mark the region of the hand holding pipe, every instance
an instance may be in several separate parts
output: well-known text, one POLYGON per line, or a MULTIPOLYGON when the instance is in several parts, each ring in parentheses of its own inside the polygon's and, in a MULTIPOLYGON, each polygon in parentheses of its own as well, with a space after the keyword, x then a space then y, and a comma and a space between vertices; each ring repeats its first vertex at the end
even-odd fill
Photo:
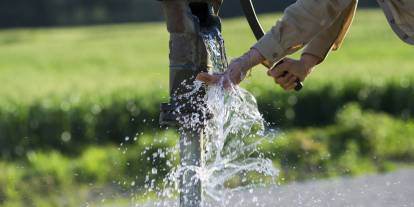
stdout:
MULTIPOLYGON (((240 0, 241 5, 246 18, 257 40, 264 36, 264 32, 262 27, 258 19, 253 5, 251 0, 240 0)), ((303 83, 298 79, 296 81, 297 84, 295 88, 296 91, 300 91, 303 87, 303 83)), ((270 66, 266 64, 262 64, 271 70, 275 68, 279 65, 283 63, 283 59, 276 64, 274 68, 270 68, 270 66)))

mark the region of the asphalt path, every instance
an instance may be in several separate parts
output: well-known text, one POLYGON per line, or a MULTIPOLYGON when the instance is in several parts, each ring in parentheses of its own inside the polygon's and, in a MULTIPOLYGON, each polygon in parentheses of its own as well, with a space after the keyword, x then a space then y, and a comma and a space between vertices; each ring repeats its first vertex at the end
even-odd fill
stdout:
MULTIPOLYGON (((248 191, 241 191, 236 193, 223 205, 211 203, 209 206, 244 207, 254 207, 258 206, 269 207, 276 207, 280 206, 285 207, 295 206, 314 207, 371 207, 414 207, 414 169, 406 169, 387 174, 365 176, 354 178, 343 178, 332 180, 326 180, 312 181, 300 183, 294 183, 287 185, 262 188, 258 188, 248 191)), ((174 207, 179 205, 177 201, 166 201, 162 206, 174 207)), ((144 205, 136 205, 134 206, 152 207, 157 205, 153 203, 148 203, 144 205)))

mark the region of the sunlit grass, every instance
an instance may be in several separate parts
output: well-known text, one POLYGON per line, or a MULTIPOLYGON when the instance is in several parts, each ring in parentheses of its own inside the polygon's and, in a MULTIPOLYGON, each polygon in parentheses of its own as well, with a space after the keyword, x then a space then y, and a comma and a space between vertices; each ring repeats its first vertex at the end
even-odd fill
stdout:
MULTIPOLYGON (((0 33, 0 102, 14 101, 28 103, 34 100, 52 96, 65 97, 70 95, 83 96, 105 96, 114 92, 125 91, 129 93, 138 94, 149 92, 156 88, 166 92, 161 96, 166 96, 168 84, 168 34, 163 23, 153 23, 151 24, 126 24, 103 26, 58 28, 5 30, 0 33)), ((413 48, 403 43, 393 34, 380 10, 360 10, 345 42, 340 50, 331 54, 328 58, 314 73, 306 83, 307 88, 329 82, 345 83, 345 80, 362 79, 366 81, 380 82, 392 78, 406 78, 413 75, 414 59, 412 58, 413 48)), ((255 41, 244 18, 223 20, 224 36, 226 40, 227 49, 229 57, 237 57, 250 48, 255 41)), ((247 83, 248 88, 257 84, 274 87, 272 80, 266 77, 263 69, 257 69, 247 83)), ((261 16, 263 25, 268 29, 281 14, 261 16)))

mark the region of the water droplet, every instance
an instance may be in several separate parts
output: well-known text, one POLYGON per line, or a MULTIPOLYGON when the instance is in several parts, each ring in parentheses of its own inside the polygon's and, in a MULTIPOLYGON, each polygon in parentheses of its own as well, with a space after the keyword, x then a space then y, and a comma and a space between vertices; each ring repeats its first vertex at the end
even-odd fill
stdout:
POLYGON ((66 131, 64 131, 61 135, 61 140, 64 142, 69 142, 71 139, 71 133, 66 131))

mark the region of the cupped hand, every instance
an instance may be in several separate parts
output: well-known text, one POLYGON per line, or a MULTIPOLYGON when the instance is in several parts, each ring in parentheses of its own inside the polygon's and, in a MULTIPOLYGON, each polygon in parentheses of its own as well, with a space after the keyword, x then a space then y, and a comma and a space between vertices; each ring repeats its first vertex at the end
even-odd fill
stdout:
POLYGON ((201 73, 197 75, 196 79, 205 83, 208 85, 221 84, 224 88, 228 89, 232 87, 232 85, 237 85, 245 78, 246 74, 243 70, 240 63, 237 60, 230 63, 228 69, 223 73, 210 74, 206 72, 201 73))
POLYGON ((236 59, 230 63, 227 70, 223 73, 218 74, 200 73, 196 78, 196 79, 204 82, 208 85, 217 84, 221 84, 227 89, 231 88, 232 85, 238 85, 246 76, 247 71, 248 71, 256 65, 264 61, 265 60, 258 50, 252 48, 242 56, 236 59))

